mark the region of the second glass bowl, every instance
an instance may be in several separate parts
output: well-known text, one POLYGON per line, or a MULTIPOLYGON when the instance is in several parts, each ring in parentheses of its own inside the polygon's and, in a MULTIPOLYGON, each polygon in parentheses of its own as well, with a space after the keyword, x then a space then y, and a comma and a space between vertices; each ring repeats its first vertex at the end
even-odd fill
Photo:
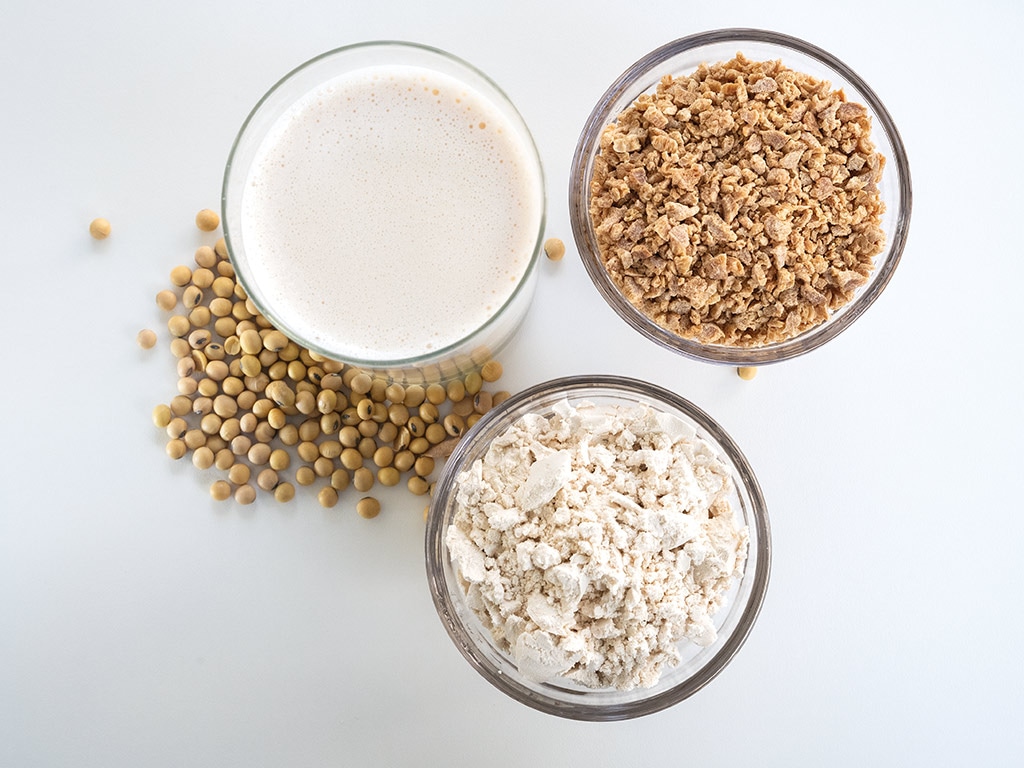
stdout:
POLYGON ((771 555, 769 524, 765 502, 753 471, 737 445, 710 416, 677 394, 645 382, 610 376, 577 376, 548 381, 515 395, 487 413, 457 445, 438 480, 429 514, 426 535, 427 576, 434 603, 443 625, 465 659, 495 687, 520 702, 541 711, 571 719, 598 721, 622 720, 657 712, 694 694, 719 674, 742 646, 757 617, 767 589, 771 555), (585 401, 596 405, 647 406, 688 424, 724 464, 733 484, 728 500, 738 521, 747 527, 749 538, 744 572, 728 593, 726 603, 713 617, 718 639, 705 648, 683 640, 679 645, 681 660, 678 666, 666 668, 654 687, 626 690, 588 688, 563 679, 538 683, 521 674, 511 656, 499 647, 467 601, 446 545, 446 535, 457 509, 458 475, 485 454, 493 441, 527 413, 548 417, 563 400, 575 405, 585 401))

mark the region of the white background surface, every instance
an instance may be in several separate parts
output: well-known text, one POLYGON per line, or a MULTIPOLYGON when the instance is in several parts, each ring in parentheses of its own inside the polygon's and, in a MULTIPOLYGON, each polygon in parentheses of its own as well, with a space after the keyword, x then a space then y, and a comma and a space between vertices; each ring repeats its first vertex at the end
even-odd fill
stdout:
POLYGON ((1024 522, 1019 490, 1022 444, 1020 305, 1021 240, 1019 42, 1024 13, 1016 2, 838 4, 818 7, 750 2, 287 3, 50 3, 6 2, 0 27, 0 210, 5 316, 0 393, 0 766, 692 765, 1019 765, 1024 752, 1020 551, 1024 522), (533 313, 504 359, 508 390, 574 373, 626 373, 675 389, 711 413, 742 446, 761 480, 773 523, 774 571, 762 615, 737 659, 708 688, 668 711, 626 723, 581 724, 542 715, 503 697, 464 663, 434 615, 422 568, 422 502, 399 495, 375 521, 355 516, 352 494, 330 511, 306 497, 288 506, 215 504, 191 464, 168 461, 149 410, 175 393, 167 347, 142 352, 133 341, 139 327, 164 328, 152 296, 199 244, 212 241, 191 224, 197 209, 217 206, 222 168, 235 132, 254 103, 279 76, 317 53, 344 44, 379 38, 408 39, 441 47, 476 64, 506 89, 534 132, 548 176, 549 228, 570 247, 564 262, 544 264, 533 313), (681 360, 641 339, 600 302, 575 254, 565 204, 570 157, 590 108, 611 81, 640 56, 675 37, 724 26, 764 27, 800 36, 834 53, 873 85, 902 131, 913 171, 914 209, 908 248, 889 289, 862 319, 827 348, 740 381, 732 370, 681 360), (94 215, 112 220, 112 238, 94 243, 85 230, 94 215))

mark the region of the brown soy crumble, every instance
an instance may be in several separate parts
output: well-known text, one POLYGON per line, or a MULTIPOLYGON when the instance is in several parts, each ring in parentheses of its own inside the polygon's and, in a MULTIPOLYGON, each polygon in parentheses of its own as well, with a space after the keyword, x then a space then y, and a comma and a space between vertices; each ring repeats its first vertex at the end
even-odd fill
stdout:
POLYGON ((826 82, 784 67, 779 61, 753 62, 739 53, 731 61, 698 67, 690 77, 663 76, 654 93, 642 95, 603 130, 590 188, 590 211, 604 268, 626 299, 661 327, 684 338, 710 344, 753 347, 787 340, 825 321, 831 313, 851 301, 857 289, 867 281, 885 241, 880 219, 884 209, 878 187, 885 161, 871 142, 869 112, 826 82))

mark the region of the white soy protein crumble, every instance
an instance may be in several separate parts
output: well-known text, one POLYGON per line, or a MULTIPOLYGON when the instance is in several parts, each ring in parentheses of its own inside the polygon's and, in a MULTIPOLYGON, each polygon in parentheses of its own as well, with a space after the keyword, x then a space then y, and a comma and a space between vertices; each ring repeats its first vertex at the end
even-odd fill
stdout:
POLYGON ((691 426, 676 417, 644 405, 614 406, 560 401, 550 415, 526 414, 495 439, 485 454, 457 477, 456 510, 445 541, 468 604, 526 678, 540 682, 563 678, 591 688, 631 689, 656 685, 664 669, 680 662, 678 643, 685 639, 706 647, 718 636, 712 619, 745 566, 748 528, 738 525, 728 499, 733 484, 725 464, 691 426))

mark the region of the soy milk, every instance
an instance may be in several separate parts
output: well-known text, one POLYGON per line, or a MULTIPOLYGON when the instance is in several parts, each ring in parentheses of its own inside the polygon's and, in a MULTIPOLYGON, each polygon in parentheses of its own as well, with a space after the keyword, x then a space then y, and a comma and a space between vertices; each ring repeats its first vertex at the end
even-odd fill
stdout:
POLYGON ((330 80, 301 97, 274 124, 257 151, 242 194, 240 225, 251 281, 276 325, 344 359, 384 361, 427 355, 448 348, 473 333, 499 311, 517 288, 536 251, 543 214, 543 192, 539 168, 530 159, 533 149, 494 105, 472 88, 450 76, 424 68, 403 65, 365 68, 330 80))

